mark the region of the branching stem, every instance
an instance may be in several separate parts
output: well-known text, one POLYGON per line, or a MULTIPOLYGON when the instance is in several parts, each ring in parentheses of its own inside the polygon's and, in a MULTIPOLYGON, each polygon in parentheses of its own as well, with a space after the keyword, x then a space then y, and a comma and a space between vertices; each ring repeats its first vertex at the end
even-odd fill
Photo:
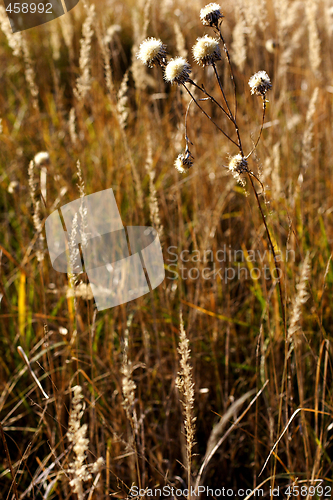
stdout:
POLYGON ((219 131, 223 133, 223 135, 235 145, 238 147, 240 146, 224 132, 216 123, 206 112, 199 104, 185 84, 183 82, 183 86, 189 94, 195 103, 198 107, 209 120, 216 126, 219 131))

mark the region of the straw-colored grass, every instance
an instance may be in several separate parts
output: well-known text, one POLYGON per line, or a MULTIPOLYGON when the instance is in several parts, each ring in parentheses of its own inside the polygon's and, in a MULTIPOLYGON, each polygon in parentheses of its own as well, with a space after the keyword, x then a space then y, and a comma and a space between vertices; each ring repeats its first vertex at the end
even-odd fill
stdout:
MULTIPOLYGON (((245 152, 251 151, 261 129, 262 99, 252 94, 247 82, 255 72, 266 71, 272 82, 261 139, 247 165, 264 187, 252 177, 259 199, 254 196, 249 177, 240 172, 246 187, 239 186, 227 166, 239 151, 194 104, 183 87, 165 82, 160 67, 147 68, 135 57, 143 39, 154 36, 167 45, 169 56, 187 58, 192 68, 190 77, 220 102, 221 95, 212 66, 198 67, 191 54, 198 37, 213 33, 201 24, 199 14, 204 2, 103 1, 81 2, 67 16, 13 36, 0 5, 1 130, 0 167, 1 232, 0 237, 0 427, 0 481, 3 498, 91 499, 126 498, 133 484, 142 489, 168 485, 184 489, 188 484, 221 488, 246 489, 261 486, 268 498, 270 487, 317 485, 320 478, 332 489, 332 354, 333 134, 332 8, 330 1, 262 0, 259 4, 245 0, 222 3, 222 34, 229 50, 237 89, 237 120, 245 152), (156 290, 132 302, 97 313, 85 273, 73 276, 56 272, 51 266, 44 235, 44 221, 51 212, 76 198, 112 187, 124 225, 154 226, 160 234, 167 278, 156 290), (74 447, 72 388, 76 387, 77 426, 85 445, 79 460, 74 447), (177 373, 187 367, 191 392, 188 402, 177 388, 177 373), (175 159, 189 148, 191 155, 183 175, 174 168, 175 159), (276 252, 281 288, 277 286, 272 246, 276 252), (49 154, 41 164, 35 159, 38 152, 49 154), (179 355, 179 331, 183 347, 179 355)), ((222 130, 236 142, 235 127, 219 108, 206 100, 197 102, 222 130)), ((225 93, 233 109, 233 85, 221 42, 221 59, 213 59, 225 93)), ((197 100, 204 97, 198 88, 189 87, 197 100)))

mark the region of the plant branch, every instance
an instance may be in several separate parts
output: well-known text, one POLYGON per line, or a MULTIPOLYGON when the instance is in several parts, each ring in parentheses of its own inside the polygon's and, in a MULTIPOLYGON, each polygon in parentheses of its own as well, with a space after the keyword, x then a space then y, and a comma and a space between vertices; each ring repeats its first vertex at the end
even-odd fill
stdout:
POLYGON ((216 126, 219 131, 223 133, 223 135, 235 145, 238 147, 240 146, 224 132, 216 123, 206 112, 199 104, 194 97, 190 91, 183 82, 183 86, 189 94, 195 103, 207 118, 216 126))
POLYGON ((223 111, 229 120, 233 121, 232 116, 232 115, 230 116, 229 114, 218 101, 215 100, 214 97, 209 94, 204 88, 197 85, 192 79, 187 80, 199 90, 202 92, 223 111))
POLYGON ((221 32, 220 26, 217 30, 220 38, 223 44, 223 46, 228 62, 230 70, 230 75, 234 90, 235 109, 234 116, 234 117, 236 121, 237 109, 237 93, 236 84, 231 64, 231 61, 227 46, 221 32))
POLYGON ((225 95, 222 84, 219 77, 215 63, 213 61, 212 65, 221 91, 225 102, 227 106, 230 116, 230 118, 233 123, 234 124, 238 140, 238 145, 241 155, 244 156, 239 130, 237 125, 236 120, 232 113, 225 95))
POLYGON ((249 154, 245 157, 248 159, 252 154, 255 150, 259 142, 262 132, 265 118, 266 106, 266 102, 267 102, 264 96, 263 97, 263 113, 261 126, 257 140, 253 148, 249 154))

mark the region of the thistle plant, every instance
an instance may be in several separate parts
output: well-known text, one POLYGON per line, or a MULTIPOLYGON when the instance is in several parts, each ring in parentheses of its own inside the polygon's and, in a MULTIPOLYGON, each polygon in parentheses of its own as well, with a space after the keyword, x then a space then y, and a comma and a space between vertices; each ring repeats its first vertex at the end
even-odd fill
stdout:
POLYGON ((150 37, 141 43, 137 57, 149 67, 158 66, 162 69, 164 78, 167 83, 183 87, 191 99, 185 117, 185 137, 186 145, 184 153, 179 154, 174 164, 175 168, 181 173, 185 173, 193 166, 193 157, 190 150, 190 142, 187 132, 187 119, 189 107, 193 102, 206 117, 224 136, 232 146, 238 149, 237 153, 230 156, 227 168, 239 184, 245 185, 244 177, 248 178, 256 199, 258 207, 265 229, 274 260, 281 305, 283 323, 286 329, 284 306, 277 259, 271 235, 266 222, 264 213, 254 181, 258 182, 264 192, 264 186, 254 172, 250 170, 248 160, 257 148, 262 134, 265 118, 267 104, 266 93, 273 88, 268 74, 263 70, 256 72, 248 81, 251 93, 261 98, 262 102, 262 116, 260 130, 251 150, 247 154, 244 150, 240 132, 237 121, 237 89, 230 56, 222 31, 223 17, 220 5, 214 3, 210 3, 200 10, 200 19, 203 25, 209 27, 214 33, 214 37, 207 34, 198 38, 192 49, 193 59, 200 66, 204 67, 211 66, 221 95, 220 102, 202 86, 197 84, 190 76, 192 71, 191 66, 185 58, 179 56, 167 60, 167 47, 162 41, 150 37), (216 65, 222 58, 222 50, 225 55, 229 69, 230 77, 232 83, 234 106, 229 102, 216 65), (222 114, 231 122, 235 134, 230 134, 211 117, 203 107, 201 103, 208 100, 217 107, 222 114), (196 98, 191 91, 192 86, 199 92, 200 98, 196 98))

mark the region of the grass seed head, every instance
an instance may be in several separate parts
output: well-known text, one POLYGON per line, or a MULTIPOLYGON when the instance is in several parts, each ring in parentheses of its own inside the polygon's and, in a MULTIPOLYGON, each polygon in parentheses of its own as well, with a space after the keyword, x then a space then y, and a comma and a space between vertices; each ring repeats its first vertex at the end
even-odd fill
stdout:
POLYGON ((203 25, 212 26, 217 26, 219 19, 221 19, 224 17, 221 12, 221 6, 215 3, 210 3, 205 6, 205 7, 201 9, 200 14, 200 18, 203 25))
POLYGON ((252 76, 248 82, 251 90, 251 94, 253 95, 254 94, 258 95, 265 96, 266 92, 272 88, 271 82, 269 77, 266 71, 259 71, 252 76))
POLYGON ((50 157, 48 152, 42 151, 40 152, 39 152, 35 155, 34 160, 36 166, 40 166, 42 165, 49 164, 50 162, 50 157))
POLYGON ((189 80, 189 73, 191 72, 191 68, 189 64, 184 57, 177 57, 170 60, 166 66, 164 76, 166 82, 173 84, 182 84, 189 80))
POLYGON ((198 38, 196 44, 192 47, 193 56, 195 60, 199 65, 203 66, 210 65, 214 62, 221 59, 221 53, 218 41, 214 38, 207 35, 203 37, 198 38))
POLYGON ((137 58, 143 62, 143 63, 149 67, 153 67, 155 65, 164 65, 166 56, 166 45, 162 43, 161 39, 157 39, 152 37, 143 41, 140 46, 137 54, 137 58))

